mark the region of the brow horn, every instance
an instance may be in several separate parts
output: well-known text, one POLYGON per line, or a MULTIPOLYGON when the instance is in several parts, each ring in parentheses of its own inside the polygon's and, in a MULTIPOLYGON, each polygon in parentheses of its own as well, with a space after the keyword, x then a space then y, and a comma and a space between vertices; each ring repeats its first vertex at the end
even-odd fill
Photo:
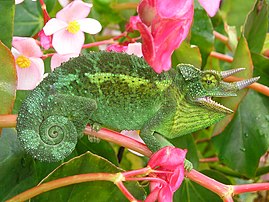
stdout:
POLYGON ((222 78, 226 78, 238 72, 245 70, 245 68, 236 68, 238 69, 234 69, 223 71, 221 71, 220 74, 222 78))

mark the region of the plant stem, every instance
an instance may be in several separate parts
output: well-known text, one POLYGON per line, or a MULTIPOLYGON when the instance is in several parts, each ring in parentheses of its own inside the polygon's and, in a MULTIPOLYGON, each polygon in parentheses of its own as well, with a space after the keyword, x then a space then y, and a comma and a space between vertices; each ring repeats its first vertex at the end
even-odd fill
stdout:
POLYGON ((92 181, 109 181, 114 182, 114 180, 117 174, 103 173, 92 173, 88 174, 83 174, 66 177, 51 181, 32 188, 6 201, 9 202, 21 202, 32 198, 40 194, 51 190, 69 185, 92 181))
POLYGON ((137 198, 136 200, 134 197, 128 190, 124 185, 122 181, 120 181, 114 184, 118 185, 117 186, 129 201, 133 202, 137 202, 137 198))
POLYGON ((219 182, 215 180, 204 175, 193 169, 189 172, 185 172, 186 177, 187 177, 193 181, 206 188, 212 191, 217 194, 222 198, 229 196, 231 196, 233 192, 233 187, 230 185, 226 185, 219 182))
POLYGON ((233 58, 230 56, 226 55, 213 51, 210 53, 210 56, 218 59, 221 60, 231 63, 233 62, 233 58))
POLYGON ((199 160, 200 163, 204 163, 213 162, 218 162, 219 161, 218 157, 212 157, 210 158, 204 158, 199 160))
POLYGON ((136 151, 137 152, 149 157, 150 155, 151 157, 152 153, 148 148, 146 145, 131 138, 114 131, 108 130, 110 129, 104 129, 106 128, 101 129, 97 132, 93 130, 88 126, 87 126, 84 131, 85 134, 87 135, 91 135, 107 141, 112 142, 136 151))
POLYGON ((46 9, 46 6, 43 0, 40 0, 41 8, 43 13, 43 17, 44 23, 45 25, 50 19, 50 17, 46 9))
POLYGON ((234 191, 233 194, 239 194, 247 192, 251 192, 265 190, 269 190, 269 183, 255 183, 253 184, 234 185, 233 187, 234 191))
POLYGON ((11 128, 16 127, 16 123, 17 115, 13 114, 9 114, 5 115, 0 115, 0 128, 11 128))
MULTIPOLYGON (((256 82, 247 87, 250 88, 267 96, 269 96, 269 87, 259 83, 256 82)), ((243 79, 233 76, 229 76, 229 77, 224 79, 224 81, 232 82, 239 81, 243 80, 243 79)))
POLYGON ((111 44, 118 43, 116 42, 112 39, 108 39, 108 40, 99 41, 90 43, 88 44, 84 44, 82 48, 84 49, 93 47, 102 45, 111 44))
POLYGON ((114 10, 120 10, 133 9, 137 9, 138 3, 132 2, 128 2, 130 3, 122 3, 116 4, 112 4, 111 8, 114 10))
POLYGON ((213 31, 213 33, 216 39, 217 39, 226 45, 229 50, 233 50, 232 49, 229 44, 229 38, 226 36, 216 31, 213 31))

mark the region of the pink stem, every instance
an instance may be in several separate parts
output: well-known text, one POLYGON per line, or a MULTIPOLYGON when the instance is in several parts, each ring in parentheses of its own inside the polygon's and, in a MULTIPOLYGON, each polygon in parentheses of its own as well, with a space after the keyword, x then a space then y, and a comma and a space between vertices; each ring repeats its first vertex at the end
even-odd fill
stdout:
POLYGON ((206 188, 212 191, 217 194, 222 198, 224 198, 224 196, 229 197, 227 196, 232 196, 233 192, 233 188, 232 186, 223 184, 215 180, 204 175, 193 169, 189 172, 185 172, 186 177, 187 177, 193 181, 206 188))
POLYGON ((44 25, 45 24, 50 20, 50 17, 46 9, 46 6, 43 0, 40 0, 41 8, 43 12, 44 25))
POLYGON ((122 173, 122 175, 126 178, 130 176, 143 175, 147 175, 150 171, 151 173, 151 168, 149 167, 144 167, 146 168, 142 168, 137 170, 127 171, 122 173))
POLYGON ((91 43, 87 44, 84 44, 82 48, 84 49, 93 47, 103 45, 111 44, 118 43, 116 42, 112 39, 107 39, 109 40, 105 40, 91 43))
POLYGON ((97 132, 93 130, 88 126, 87 126, 84 131, 85 134, 87 135, 91 135, 107 141, 112 142, 119 145, 123 146, 136 151, 148 157, 152 155, 152 153, 148 148, 146 145, 131 138, 123 135, 117 132, 115 132, 105 128, 101 129, 97 132))
POLYGON ((236 194, 234 195, 243 193, 247 192, 251 192, 265 190, 269 190, 269 183, 255 183, 253 184, 234 185, 233 187, 234 191, 233 193, 236 194))
POLYGON ((118 185, 117 186, 129 201, 133 202, 137 202, 138 201, 127 189, 124 185, 122 181, 120 181, 114 184, 118 185))

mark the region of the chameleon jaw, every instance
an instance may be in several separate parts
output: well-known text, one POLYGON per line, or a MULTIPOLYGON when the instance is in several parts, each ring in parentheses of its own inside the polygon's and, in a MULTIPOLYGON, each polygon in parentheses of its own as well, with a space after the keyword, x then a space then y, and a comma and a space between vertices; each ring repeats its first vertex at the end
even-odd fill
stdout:
POLYGON ((200 105, 205 106, 205 107, 210 109, 216 111, 227 114, 229 114, 233 113, 233 110, 230 109, 211 99, 211 97, 205 96, 207 97, 197 98, 196 100, 200 105))

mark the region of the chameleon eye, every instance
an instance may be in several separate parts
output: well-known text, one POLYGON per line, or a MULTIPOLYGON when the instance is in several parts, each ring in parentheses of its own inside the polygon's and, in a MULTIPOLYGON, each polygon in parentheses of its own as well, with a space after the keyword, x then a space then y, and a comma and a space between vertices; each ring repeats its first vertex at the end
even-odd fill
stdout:
POLYGON ((210 73, 207 73, 203 75, 201 79, 202 84, 205 89, 211 89, 215 88, 218 84, 218 80, 214 74, 210 73))

